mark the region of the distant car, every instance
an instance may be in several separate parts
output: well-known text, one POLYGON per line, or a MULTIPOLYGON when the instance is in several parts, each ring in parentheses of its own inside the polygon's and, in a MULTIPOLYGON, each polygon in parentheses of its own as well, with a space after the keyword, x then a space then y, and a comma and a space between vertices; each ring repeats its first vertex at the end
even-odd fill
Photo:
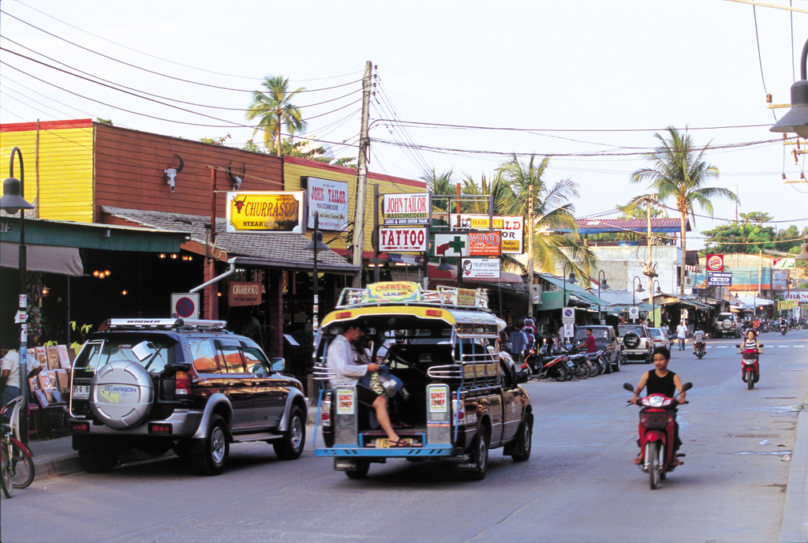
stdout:
POLYGON ((591 329, 596 341, 597 349, 605 351, 605 360, 610 363, 610 367, 607 373, 614 371, 619 371, 620 358, 621 358, 620 348, 617 342, 617 338, 613 327, 605 325, 590 325, 588 326, 580 326, 577 331, 574 342, 576 345, 581 343, 586 340, 586 330, 591 329))
POLYGON ((648 328, 642 324, 623 323, 618 325, 618 341, 622 346, 623 360, 638 359, 648 363, 653 362, 653 355, 654 343, 648 328))
POLYGON ((651 335, 655 347, 664 347, 669 349, 672 347, 673 341, 668 336, 666 330, 659 328, 650 328, 649 331, 651 335))
POLYGON ((716 317, 715 326, 714 328, 716 337, 725 337, 730 336, 736 338, 741 338, 741 327, 738 322, 736 315, 729 312, 722 312, 716 317))

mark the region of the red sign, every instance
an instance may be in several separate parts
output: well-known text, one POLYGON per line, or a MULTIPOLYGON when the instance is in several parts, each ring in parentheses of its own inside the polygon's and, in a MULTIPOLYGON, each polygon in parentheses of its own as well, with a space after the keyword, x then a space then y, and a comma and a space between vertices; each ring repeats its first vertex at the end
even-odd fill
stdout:
POLYGON ((261 305, 262 283, 258 282, 236 282, 234 281, 229 283, 229 289, 228 306, 232 307, 241 306, 261 305))
POLYGON ((385 228, 383 227, 379 229, 379 250, 382 252, 425 252, 427 249, 426 227, 404 228, 385 228))
POLYGON ((718 255, 708 254, 706 261, 706 267, 708 271, 717 272, 721 272, 724 270, 723 255, 718 255))
POLYGON ((501 233, 497 231, 489 232, 468 232, 469 256, 500 256, 501 252, 501 233))

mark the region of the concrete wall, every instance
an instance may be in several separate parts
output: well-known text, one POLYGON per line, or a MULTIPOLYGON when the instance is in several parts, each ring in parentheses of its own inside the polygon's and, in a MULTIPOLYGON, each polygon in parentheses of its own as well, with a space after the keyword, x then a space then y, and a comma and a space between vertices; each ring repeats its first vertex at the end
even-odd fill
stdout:
MULTIPOLYGON (((609 285, 612 289, 632 291, 632 280, 636 275, 642 280, 643 288, 648 289, 647 277, 643 275, 645 261, 647 257, 647 246, 593 246, 592 249, 599 261, 598 268, 604 271, 609 285)), ((661 290, 666 293, 678 292, 677 279, 677 270, 681 257, 681 249, 673 246, 653 246, 653 261, 656 265, 657 279, 661 290)))

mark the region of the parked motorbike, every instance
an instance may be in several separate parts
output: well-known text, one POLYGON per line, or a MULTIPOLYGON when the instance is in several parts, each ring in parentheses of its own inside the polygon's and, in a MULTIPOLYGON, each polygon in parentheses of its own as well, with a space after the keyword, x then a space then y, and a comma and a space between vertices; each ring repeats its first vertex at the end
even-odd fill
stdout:
MULTIPOLYGON (((684 457, 684 454, 674 454, 674 432, 676 417, 677 399, 678 395, 673 398, 669 398, 661 394, 653 394, 638 400, 637 404, 641 407, 639 429, 639 441, 641 453, 641 462, 638 467, 649 475, 651 490, 656 489, 660 479, 665 481, 667 473, 671 472, 676 468, 671 464, 676 457, 684 457)), ((627 383, 622 386, 630 392, 634 392, 634 388, 631 384, 627 383)), ((691 389, 693 385, 689 382, 683 385, 683 392, 691 389)))
POLYGON ((567 375, 571 370, 565 360, 567 356, 559 355, 543 356, 532 349, 519 370, 526 372, 529 380, 535 379, 539 380, 547 378, 553 378, 560 382, 567 380, 567 375))
POLYGON ((695 344, 695 349, 696 349, 695 353, 698 358, 698 359, 702 359, 705 354, 705 344, 704 342, 700 342, 695 344))
MULTIPOLYGON (((754 349, 746 349, 742 351, 742 380, 747 383, 748 390, 753 389, 755 384, 759 381, 760 376, 759 371, 759 351, 754 349)), ((742 345, 736 345, 736 347, 740 349, 742 345)), ((758 345, 762 348, 763 344, 758 345)))
POLYGON ((768 333, 770 330, 770 323, 768 322, 764 322, 761 324, 760 331, 762 333, 768 333))

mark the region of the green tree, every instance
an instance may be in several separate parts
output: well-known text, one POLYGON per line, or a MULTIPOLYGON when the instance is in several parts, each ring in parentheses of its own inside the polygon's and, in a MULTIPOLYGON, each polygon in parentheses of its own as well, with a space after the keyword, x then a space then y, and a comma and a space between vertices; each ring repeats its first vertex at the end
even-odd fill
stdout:
POLYGON ((281 131, 282 125, 286 126, 289 133, 301 132, 305 126, 300 109, 290 102, 298 93, 306 89, 302 87, 289 93, 288 86, 288 78, 267 76, 261 84, 266 90, 262 91, 258 90, 253 92, 253 99, 246 114, 247 120, 260 119, 253 135, 262 129, 264 133, 264 141, 267 148, 271 149, 274 135, 274 147, 278 157, 283 150, 281 131))
POLYGON ((740 213, 740 216, 743 222, 752 222, 760 224, 771 221, 773 217, 767 213, 763 212, 759 212, 755 211, 755 212, 744 213, 740 213))
POLYGON ((498 172, 509 185, 512 197, 508 199, 503 198, 503 208, 497 211, 505 215, 516 215, 524 217, 527 224, 531 190, 532 186, 534 264, 538 264, 541 270, 554 271, 568 262, 574 267, 575 273, 583 283, 588 285, 592 270, 596 264, 596 257, 590 248, 582 243, 577 233, 577 221, 573 215, 574 206, 569 199, 579 196, 576 183, 569 179, 560 180, 552 185, 545 180, 545 175, 549 161, 549 156, 539 160, 533 154, 527 162, 521 162, 515 154, 513 159, 499 167, 498 172), (572 233, 566 236, 557 230, 565 230, 572 233))
MULTIPOLYGON (((698 203, 701 208, 712 215, 713 209, 711 198, 725 197, 737 202, 737 196, 729 189, 705 186, 710 179, 717 178, 719 173, 716 167, 703 161, 703 157, 707 147, 697 148, 690 135, 681 133, 673 127, 668 127, 668 139, 658 133, 654 135, 661 143, 654 151, 645 155, 652 166, 635 171, 630 180, 635 183, 650 181, 650 188, 656 191, 660 202, 672 197, 680 214, 680 225, 682 245, 682 259, 684 264, 686 252, 686 221, 689 213, 695 226, 694 203, 698 203)), ((681 265, 680 294, 684 294, 685 265, 681 265)))
MULTIPOLYGON (((456 195, 456 190, 455 185, 452 180, 453 170, 450 169, 439 174, 433 166, 432 170, 424 173, 421 178, 427 185, 427 190, 433 193, 433 195, 456 195)), ((445 201, 433 202, 433 211, 446 211, 446 209, 441 209, 440 205, 446 205, 445 201)))
POLYGON ((775 243, 776 235, 774 228, 742 222, 722 225, 702 233, 707 236, 706 247, 702 254, 715 253, 741 253, 756 254, 762 250, 778 250, 775 243))

